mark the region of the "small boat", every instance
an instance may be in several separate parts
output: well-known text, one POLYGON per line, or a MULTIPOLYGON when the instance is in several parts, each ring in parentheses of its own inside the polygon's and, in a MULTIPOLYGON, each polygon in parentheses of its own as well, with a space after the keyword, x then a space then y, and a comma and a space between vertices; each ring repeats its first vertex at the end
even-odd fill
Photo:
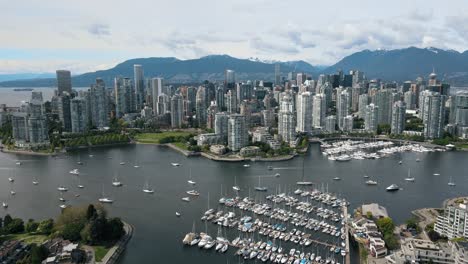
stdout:
POLYGON ((191 180, 188 180, 187 182, 192 185, 196 185, 196 182, 191 180))
POLYGON ((123 184, 119 181, 117 176, 114 176, 112 183, 113 186, 116 187, 121 187, 122 185, 123 184))
POLYGON ((37 185, 40 183, 36 180, 34 180, 32 181, 33 185, 37 185))
POLYGON ((180 217, 182 215, 178 212, 175 213, 177 217, 180 217))
POLYGON ((453 181, 451 176, 450 175, 450 179, 448 183, 448 186, 453 186, 451 187, 456 186, 455 182, 453 181))
POLYGON ((273 170, 273 167, 272 166, 268 166, 267 169, 269 170, 273 170))
POLYGON ((418 158, 417 157, 416 162, 420 162, 420 159, 418 158))
POLYGON ((439 173, 435 173, 432 175, 436 176, 440 176, 440 174, 439 173))
POLYGON ((243 167, 248 168, 252 165, 249 164, 244 164, 243 167))
POLYGON ((68 188, 67 188, 63 186, 60 186, 56 189, 59 191, 64 192, 68 191, 68 188))
POLYGON ((280 177, 280 173, 276 173, 274 176, 276 177, 280 177))
POLYGON ((399 164, 400 165, 404 164, 403 163, 400 159, 399 164))
POLYGON ((201 194, 195 190, 190 190, 186 192, 188 194, 194 196, 198 196, 201 194))
POLYGON ((190 202, 190 197, 183 197, 182 200, 186 202, 190 202))
POLYGON ((259 175, 258 178, 259 182, 258 186, 255 187, 255 189, 256 191, 265 192, 269 189, 268 188, 264 186, 261 186, 261 179, 259 175))
POLYGON ((75 197, 80 197, 80 194, 75 194, 75 197))
POLYGON ((138 165, 134 165, 134 168, 140 168, 140 166, 138 165))
POLYGON ((351 160, 351 156, 344 154, 346 155, 343 155, 336 157, 336 161, 341 161, 341 162, 345 161, 349 161, 351 160))
POLYGON ((143 191, 144 193, 153 194, 154 193, 154 189, 147 187, 149 188, 144 188, 143 191))
POLYGON ((377 182, 372 180, 369 180, 365 182, 367 185, 377 185, 377 182))
POLYGON ((333 180, 338 181, 342 180, 341 179, 340 177, 334 177, 333 180))
POLYGON ((80 184, 76 186, 80 189, 83 189, 84 187, 85 186, 80 184))
POLYGON ((365 178, 369 178, 369 176, 367 175, 362 176, 365 178))
POLYGON ((121 162, 118 164, 122 165, 125 165, 125 162, 121 162))
POLYGON ((98 201, 102 203, 113 203, 113 200, 109 198, 103 197, 104 198, 99 198, 98 201))
POLYGON ((62 197, 61 198, 60 196, 59 201, 63 202, 67 201, 62 197))
POLYGON ((408 171, 408 175, 405 179, 405 181, 412 182, 416 181, 415 180, 415 178, 413 177, 411 177, 410 170, 408 171))
POLYGON ((308 186, 313 185, 313 182, 305 181, 300 181, 296 182, 297 185, 304 186, 308 186))
POLYGON ((2 202, 2 207, 4 208, 8 208, 8 204, 6 202, 2 202))
POLYGON ((79 175, 79 173, 78 169, 74 169, 72 170, 68 173, 75 175, 79 175))
POLYGON ((237 177, 235 177, 235 182, 233 187, 232 188, 233 190, 237 192, 240 191, 241 191, 241 190, 239 186, 237 186, 237 177))
POLYGON ((170 164, 174 167, 178 167, 181 165, 178 163, 172 163, 170 164))
POLYGON ((17 193, 15 191, 11 190, 10 193, 11 195, 15 195, 17 193))
POLYGON ((61 209, 66 209, 67 207, 67 205, 63 204, 59 206, 61 209))
POLYGON ((16 165, 22 165, 22 164, 19 160, 18 162, 17 160, 16 165))
POLYGON ((10 177, 8 178, 9 182, 14 182, 14 178, 10 177))
POLYGON ((83 165, 83 162, 79 161, 76 163, 79 165, 83 165))
POLYGON ((388 191, 395 191, 399 190, 399 189, 398 185, 394 184, 392 184, 385 189, 388 191))
POLYGON ((89 157, 92 158, 95 156, 91 154, 90 153, 89 157))

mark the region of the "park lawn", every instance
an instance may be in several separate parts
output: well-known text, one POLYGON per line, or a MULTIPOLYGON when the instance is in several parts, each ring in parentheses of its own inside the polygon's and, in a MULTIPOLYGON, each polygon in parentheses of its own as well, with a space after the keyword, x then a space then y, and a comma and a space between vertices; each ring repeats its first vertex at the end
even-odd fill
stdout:
POLYGON ((175 137, 182 136, 187 136, 191 134, 190 132, 178 131, 165 131, 167 132, 155 133, 146 133, 136 134, 135 138, 137 142, 146 143, 152 143, 159 144, 159 140, 166 137, 171 136, 175 137))
POLYGON ((95 261, 97 262, 101 262, 102 260, 110 249, 110 247, 104 246, 93 246, 94 251, 95 255, 95 261))
POLYGON ((13 240, 17 240, 22 241, 27 244, 31 244, 33 243, 40 244, 47 240, 49 238, 45 235, 35 234, 25 233, 22 233, 18 234, 11 234, 0 237, 0 241, 13 240))
POLYGON ((457 148, 466 149, 468 149, 468 143, 462 143, 458 144, 455 144, 457 148))
POLYGON ((184 150, 188 150, 187 144, 182 142, 176 142, 172 143, 172 144, 179 148, 184 150))

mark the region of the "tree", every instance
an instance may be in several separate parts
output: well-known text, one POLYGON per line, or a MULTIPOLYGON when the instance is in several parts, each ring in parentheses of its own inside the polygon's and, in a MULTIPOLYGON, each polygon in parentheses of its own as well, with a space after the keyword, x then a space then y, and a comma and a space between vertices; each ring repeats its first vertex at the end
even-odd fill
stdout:
POLYGON ((20 233, 24 231, 24 223, 22 219, 18 218, 14 218, 8 225, 3 228, 9 233, 13 234, 20 233))
POLYGON ((3 226, 5 227, 9 225, 12 221, 13 220, 11 216, 8 214, 6 215, 5 216, 3 222, 3 226))
POLYGON ((37 228, 38 230, 39 223, 35 222, 33 219, 29 219, 27 223, 26 224, 26 228, 25 226, 26 232, 31 233, 36 232, 37 228))
POLYGON ((91 221, 90 224, 91 224, 90 229, 90 241, 92 244, 96 244, 104 240, 104 234, 107 222, 106 218, 99 216, 91 221))
POLYGON ((393 234, 393 233, 395 226, 392 219, 388 217, 384 217, 377 220, 376 225, 377 223, 378 228, 384 235, 387 234, 393 234))
POLYGON ((77 241, 80 240, 81 236, 80 235, 81 231, 84 227, 84 224, 82 223, 76 222, 78 223, 70 223, 65 225, 61 233, 64 239, 73 241, 77 241))
POLYGON ((1 216, 0 218, 0 230, 2 227, 3 222, 1 216))
POLYGON ((36 244, 32 244, 31 246, 30 253, 31 260, 30 263, 34 264, 38 264, 42 263, 43 260, 47 258, 48 254, 48 251, 46 247, 42 245, 38 246, 36 244))
POLYGON ((121 237, 124 233, 124 229, 123 227, 124 225, 120 218, 111 218, 107 223, 105 233, 105 239, 109 241, 114 241, 120 239, 121 237))
POLYGON ((53 219, 48 219, 40 222, 38 227, 37 230, 38 233, 49 235, 52 231, 53 229, 54 223, 53 219))
POLYGON ((88 221, 95 218, 97 216, 97 212, 93 204, 90 204, 87 209, 87 213, 86 218, 88 221))
POLYGON ((366 215, 368 219, 372 219, 373 216, 371 211, 368 211, 366 214, 366 215))

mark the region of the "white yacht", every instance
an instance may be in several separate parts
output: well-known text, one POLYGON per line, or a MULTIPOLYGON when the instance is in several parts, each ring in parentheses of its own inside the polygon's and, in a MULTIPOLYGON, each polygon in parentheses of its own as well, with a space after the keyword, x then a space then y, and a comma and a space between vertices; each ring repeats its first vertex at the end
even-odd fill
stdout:
POLYGON ((186 202, 190 202, 190 197, 183 197, 182 200, 186 202))
POLYGON ((338 181, 342 180, 341 179, 340 177, 334 177, 333 180, 338 181))
POLYGON ((175 213, 177 217, 180 217, 182 215, 178 212, 175 213))
POLYGON ((187 182, 192 185, 196 185, 196 182, 191 180, 188 180, 187 182))
POLYGON ((435 173, 432 175, 436 176, 440 176, 440 174, 439 173, 435 173))
POLYGON ((367 175, 362 176, 365 178, 369 178, 369 176, 367 175))
POLYGON ((68 188, 67 188, 63 186, 60 186, 56 189, 59 191, 63 192, 68 191, 68 188))
POLYGON ((351 160, 351 156, 345 154, 337 157, 336 156, 336 161, 349 161, 351 160))
POLYGON ((369 180, 365 182, 367 185, 377 185, 377 182, 372 180, 369 180))
POLYGON ((232 188, 233 190, 237 192, 242 190, 241 189, 237 184, 237 181, 235 176, 235 182, 233 187, 232 188))
POLYGON ((266 187, 261 185, 261 180, 260 176, 258 176, 258 180, 259 180, 258 186, 255 187, 255 190, 257 191, 264 192, 265 192, 269 189, 266 187))
POLYGON ((244 164, 243 167, 248 168, 252 165, 249 164, 244 164))
POLYGON ((15 191, 11 190, 10 193, 11 195, 15 195, 17 193, 15 191))
POLYGON ((412 182, 416 181, 415 180, 415 178, 413 177, 411 177, 411 173, 409 169, 408 171, 408 175, 405 179, 405 181, 412 182))
POLYGON ((154 189, 153 189, 148 186, 144 188, 143 191, 145 193, 149 194, 153 194, 154 193, 154 189))
POLYGON ((172 163, 170 164, 174 167, 177 167, 181 165, 178 163, 172 163))
POLYGON ((84 187, 84 185, 79 184, 76 186, 80 189, 83 189, 84 187))
POLYGON ((61 209, 66 209, 67 207, 67 205, 63 204, 59 206, 61 209))
POLYGON ((448 183, 448 186, 456 186, 455 182, 453 181, 451 175, 448 183))
POLYGON ((16 165, 21 165, 22 164, 19 160, 18 162, 17 160, 16 165))
POLYGON ((2 207, 4 208, 8 208, 8 204, 6 202, 2 202, 2 207))
POLYGON ((102 203, 113 203, 113 200, 112 199, 105 197, 101 197, 103 198, 99 198, 98 201, 102 203))
POLYGON ((122 184, 118 178, 118 177, 114 175, 113 182, 112 180, 112 185, 115 187, 121 187, 122 185, 122 184))
POLYGON ((14 178, 10 177, 8 178, 9 182, 14 182, 14 178))
POLYGON ((385 189, 388 191, 395 191, 399 190, 399 189, 398 185, 394 184, 392 184, 385 189))
POLYGON ((78 169, 74 169, 72 170, 68 173, 75 175, 79 175, 79 170, 78 169))
POLYGON ((38 178, 34 178, 32 182, 34 186, 35 185, 38 185, 39 183, 37 179, 38 178))
POLYGON ((188 194, 194 196, 199 196, 200 194, 198 191, 194 190, 190 190, 186 192, 188 194))
POLYGON ((274 176, 276 177, 280 177, 280 173, 276 173, 274 176))
POLYGON ((134 165, 134 168, 140 168, 140 166, 138 165, 134 165))

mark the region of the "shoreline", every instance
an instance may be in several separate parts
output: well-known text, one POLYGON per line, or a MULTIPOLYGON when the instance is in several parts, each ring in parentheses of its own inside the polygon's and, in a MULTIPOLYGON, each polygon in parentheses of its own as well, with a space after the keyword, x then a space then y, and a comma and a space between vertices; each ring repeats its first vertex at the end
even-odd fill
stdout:
POLYGON ((125 233, 125 235, 121 237, 119 241, 110 249, 100 262, 96 262, 96 263, 105 264, 113 264, 118 263, 118 261, 120 257, 125 250, 127 245, 133 234, 134 228, 133 226, 124 221, 123 221, 125 233))
POLYGON ((25 150, 10 150, 3 148, 2 147, 1 152, 5 153, 16 154, 24 155, 41 156, 50 156, 57 155, 57 152, 52 152, 48 153, 44 152, 37 152, 25 150))

